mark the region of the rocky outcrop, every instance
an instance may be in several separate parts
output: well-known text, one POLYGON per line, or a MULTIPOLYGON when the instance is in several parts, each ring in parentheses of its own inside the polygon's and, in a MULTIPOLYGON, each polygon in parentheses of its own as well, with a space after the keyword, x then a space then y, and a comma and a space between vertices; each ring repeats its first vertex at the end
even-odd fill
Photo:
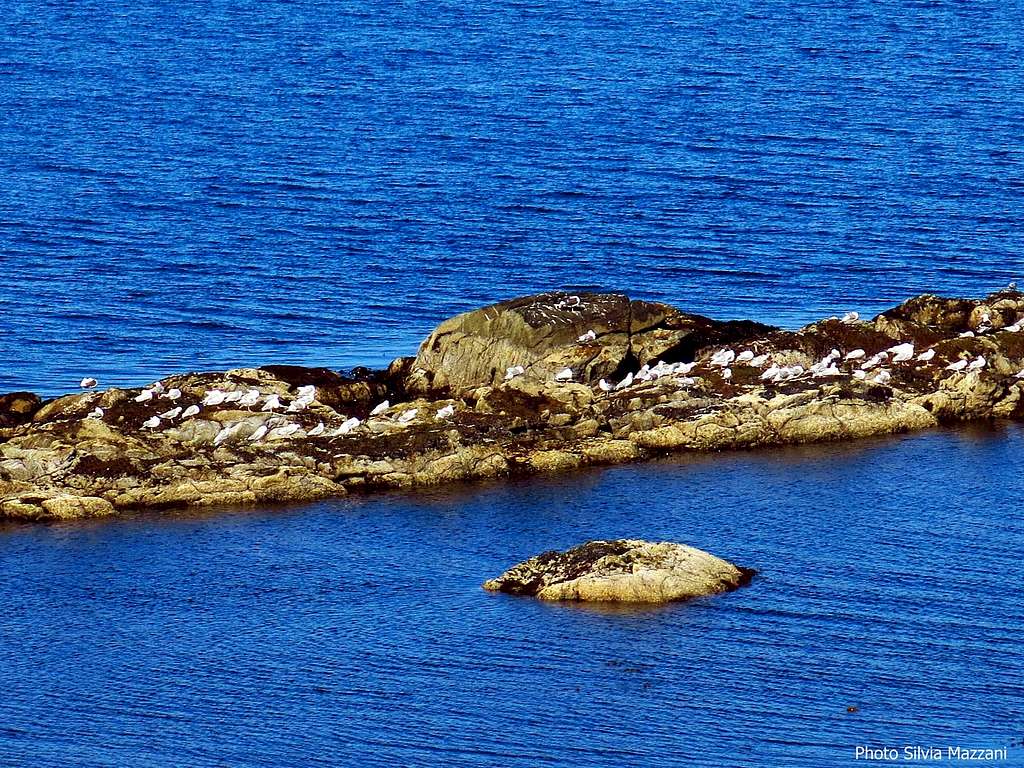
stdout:
POLYGON ((508 370, 520 366, 529 375, 546 381, 565 368, 573 370, 573 381, 592 383, 603 377, 619 378, 645 364, 691 360, 697 350, 710 344, 740 341, 766 333, 772 328, 748 321, 722 322, 683 312, 664 304, 629 299, 626 295, 552 292, 503 302, 453 317, 440 325, 421 346, 414 363, 417 371, 435 390, 447 387, 455 391, 502 383, 508 370))
POLYGON ((1009 289, 979 300, 919 296, 870 320, 829 318, 792 332, 741 321, 720 322, 616 294, 548 294, 505 302, 443 322, 413 358, 399 358, 384 371, 359 370, 345 374, 326 369, 276 366, 170 376, 144 388, 93 390, 44 401, 29 392, 0 396, 0 518, 32 520, 105 515, 124 509, 309 500, 357 491, 436 484, 640 460, 676 450, 708 451, 859 438, 977 419, 1020 419, 1024 413, 1024 294, 1009 289))
POLYGON ((729 591, 749 583, 755 571, 739 567, 706 552, 683 544, 634 540, 590 541, 563 552, 549 551, 514 566, 497 578, 484 583, 484 588, 490 591, 538 597, 543 600, 642 603, 660 603, 687 599, 729 591))

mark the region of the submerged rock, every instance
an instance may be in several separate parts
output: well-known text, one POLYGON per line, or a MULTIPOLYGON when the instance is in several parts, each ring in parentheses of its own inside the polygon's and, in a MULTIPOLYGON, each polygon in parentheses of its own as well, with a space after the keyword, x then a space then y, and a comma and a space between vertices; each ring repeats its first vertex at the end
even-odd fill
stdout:
POLYGON ((1010 289, 979 300, 919 296, 870 320, 828 318, 792 332, 744 321, 717 321, 618 294, 543 294, 501 303, 445 321, 425 341, 416 358, 398 358, 386 370, 342 373, 326 369, 276 366, 173 375, 142 388, 81 391, 44 402, 29 392, 0 396, 0 519, 38 520, 101 515, 124 509, 311 500, 361 491, 574 469, 581 466, 642 460, 672 451, 711 451, 848 439, 909 431, 968 420, 1024 418, 1024 294, 1010 289))
POLYGON ((554 601, 567 600, 605 602, 659 603, 688 599, 732 590, 749 583, 755 571, 739 567, 706 552, 683 544, 637 540, 613 540, 609 541, 591 541, 562 552, 549 551, 514 566, 497 578, 484 583, 484 588, 490 591, 531 596, 554 601))

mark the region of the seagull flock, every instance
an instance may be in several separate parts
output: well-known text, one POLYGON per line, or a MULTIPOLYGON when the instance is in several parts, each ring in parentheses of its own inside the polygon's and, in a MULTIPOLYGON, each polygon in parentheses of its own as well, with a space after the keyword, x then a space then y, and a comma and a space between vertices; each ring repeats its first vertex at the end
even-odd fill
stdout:
MULTIPOLYGON (((323 420, 303 434, 301 424, 287 421, 287 414, 305 411, 316 399, 316 387, 312 385, 298 387, 295 398, 285 405, 278 393, 265 394, 258 389, 238 390, 211 389, 204 392, 200 402, 184 406, 173 404, 184 396, 179 388, 167 389, 161 381, 142 389, 133 399, 135 403, 163 402, 171 405, 170 409, 149 416, 141 424, 141 430, 155 431, 163 425, 176 421, 181 422, 200 414, 204 408, 212 408, 227 404, 242 409, 277 414, 258 427, 244 439, 252 443, 293 437, 342 436, 349 434, 365 422, 356 417, 346 418, 339 427, 329 434, 323 420)), ((244 419, 224 425, 212 440, 213 445, 218 446, 238 436, 248 420, 244 419)), ((412 408, 396 414, 391 422, 403 427, 414 421, 420 409, 412 408)), ((455 413, 455 403, 450 403, 435 412, 434 421, 449 420, 455 413)), ((371 410, 370 418, 384 416, 391 408, 390 402, 385 400, 371 410)), ((94 389, 99 383, 95 378, 87 377, 79 383, 83 389, 94 389)), ((96 407, 84 418, 91 419, 102 419, 106 413, 102 407, 96 407)))
MULTIPOLYGON (((764 369, 758 378, 765 383, 778 384, 803 379, 824 379, 851 376, 855 379, 877 384, 886 384, 892 380, 891 366, 906 363, 928 363, 936 356, 936 350, 931 347, 917 354, 913 342, 902 342, 868 357, 864 349, 854 349, 844 354, 837 349, 833 349, 823 358, 806 369, 801 364, 783 365, 772 361, 770 354, 757 354, 751 350, 736 351, 726 348, 715 350, 706 363, 712 368, 717 368, 723 381, 730 382, 733 376, 732 366, 738 364, 764 369)), ((644 365, 638 371, 629 373, 616 384, 601 378, 596 387, 603 392, 612 392, 627 388, 638 382, 645 382, 668 376, 679 377, 679 383, 687 387, 696 381, 689 375, 699 363, 667 363, 660 361, 654 366, 644 365)), ((983 355, 972 358, 962 356, 944 367, 951 373, 980 371, 989 364, 983 355)), ((987 313, 982 315, 977 328, 960 334, 962 338, 972 337, 992 330, 991 319, 987 313)), ((553 374, 554 382, 563 383, 574 381, 575 373, 571 368, 565 367, 553 374)), ((507 368, 505 379, 507 381, 525 373, 523 365, 507 368)), ((859 323, 859 313, 849 311, 841 318, 835 318, 846 324, 859 323)), ((1015 333, 1024 329, 1024 318, 999 330, 1015 333)), ((588 343, 596 339, 596 333, 591 330, 577 338, 580 343, 588 343)), ((1024 379, 1024 368, 1016 374, 1016 378, 1024 379)))
MULTIPOLYGON (((769 353, 758 354, 748 349, 737 352, 729 348, 716 349, 707 361, 708 366, 718 370, 722 381, 729 382, 733 377, 732 365, 763 369, 758 378, 765 383, 778 384, 799 380, 847 377, 884 385, 893 378, 889 367, 907 363, 929 363, 937 354, 933 347, 916 354, 913 342, 902 342, 868 357, 864 349, 854 349, 844 353, 834 348, 823 358, 806 369, 801 364, 783 365, 772 360, 769 353)), ((142 422, 141 429, 154 431, 164 424, 196 417, 203 409, 229 404, 251 411, 259 405, 260 412, 290 414, 306 410, 317 399, 314 385, 298 387, 296 397, 286 405, 276 393, 265 395, 259 389, 237 390, 210 389, 204 393, 201 401, 184 407, 173 404, 184 396, 179 388, 168 388, 158 381, 140 391, 133 402, 142 403, 163 401, 172 405, 168 410, 150 416, 142 422)), ((330 434, 322 421, 300 436, 301 426, 283 416, 272 417, 245 438, 250 442, 305 436, 345 436, 365 423, 357 417, 348 418, 330 434)), ((698 379, 690 376, 699 362, 667 363, 659 361, 653 366, 646 364, 613 384, 602 377, 596 387, 606 393, 623 390, 637 383, 672 376, 682 386, 691 386, 698 379)), ((384 417, 397 426, 406 426, 417 418, 420 409, 412 408, 388 417, 392 404, 385 399, 370 411, 369 418, 384 417)), ((954 373, 981 371, 989 363, 982 354, 972 358, 961 353, 959 358, 945 365, 944 370, 954 373)), ((248 421, 244 419, 224 426, 212 440, 216 447, 237 436, 248 421)), ((959 334, 962 339, 992 331, 991 319, 985 312, 976 328, 959 334)), ((451 403, 435 411, 434 421, 449 420, 455 414, 455 404, 451 403)), ((555 383, 573 382, 576 373, 566 366, 553 375, 555 383)), ((527 372, 523 364, 506 368, 504 380, 509 381, 527 372)), ((596 341, 597 333, 590 329, 576 340, 583 345, 596 341)), ((1023 318, 999 330, 1014 333, 1024 330, 1023 318)), ((92 376, 80 380, 80 389, 93 389, 100 383, 92 376)), ((86 415, 86 419, 103 419, 106 411, 98 405, 86 415)), ((848 311, 840 320, 848 325, 859 322, 859 313, 848 311)), ((1024 368, 1014 376, 1024 380, 1024 368)))

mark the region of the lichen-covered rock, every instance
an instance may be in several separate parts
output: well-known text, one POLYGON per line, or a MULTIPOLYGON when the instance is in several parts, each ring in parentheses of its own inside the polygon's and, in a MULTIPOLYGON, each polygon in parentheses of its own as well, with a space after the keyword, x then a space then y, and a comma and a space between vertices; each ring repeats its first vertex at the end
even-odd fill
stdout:
POLYGON ((688 599, 733 590, 748 583, 754 574, 752 570, 739 567, 706 552, 683 544, 637 540, 613 540, 609 541, 591 541, 565 551, 549 551, 514 566, 497 578, 484 583, 484 588, 490 591, 538 597, 543 600, 639 603, 660 603, 688 599))
POLYGON ((743 322, 719 322, 616 294, 545 294, 498 304, 442 323, 414 358, 399 358, 383 371, 356 370, 346 374, 325 369, 279 366, 172 375, 144 388, 81 392, 45 402, 28 392, 0 396, 0 519, 36 520, 108 514, 112 510, 317 499, 353 491, 440 484, 640 460, 673 451, 719 451, 882 435, 980 419, 1024 419, 1024 294, 1007 289, 980 300, 917 297, 868 321, 828 318, 791 332, 743 322), (505 367, 521 363, 526 372, 505 382, 505 367), (562 367, 572 368, 572 381, 554 377, 562 367))

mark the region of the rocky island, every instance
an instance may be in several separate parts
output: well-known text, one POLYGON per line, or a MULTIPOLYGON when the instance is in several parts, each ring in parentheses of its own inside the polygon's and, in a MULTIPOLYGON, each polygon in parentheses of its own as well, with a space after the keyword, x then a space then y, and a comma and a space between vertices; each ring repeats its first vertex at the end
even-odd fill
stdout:
POLYGON ((683 544, 637 540, 613 540, 609 541, 591 541, 563 552, 549 551, 514 566, 497 578, 483 583, 488 591, 537 597, 542 600, 560 601, 635 603, 664 603, 731 591, 747 584, 755 574, 753 570, 739 567, 706 552, 683 544))
POLYGON ((970 420, 1021 418, 1024 383, 1024 295, 1012 287, 979 300, 918 296, 867 321, 850 315, 825 319, 793 332, 743 320, 719 321, 620 294, 549 293, 503 302, 446 320, 428 337, 415 357, 398 358, 385 371, 358 369, 346 375, 329 369, 280 366, 173 375, 140 389, 92 389, 46 401, 26 391, 0 396, 0 519, 39 520, 106 515, 126 509, 309 500, 363 491, 562 470, 640 460, 673 451, 709 451, 860 438, 970 420))

